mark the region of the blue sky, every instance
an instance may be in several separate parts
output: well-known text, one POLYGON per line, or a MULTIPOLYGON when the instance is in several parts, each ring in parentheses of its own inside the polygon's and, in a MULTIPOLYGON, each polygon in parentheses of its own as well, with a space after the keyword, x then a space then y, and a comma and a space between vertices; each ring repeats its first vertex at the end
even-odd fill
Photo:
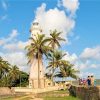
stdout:
POLYGON ((85 77, 88 75, 94 74, 96 78, 100 78, 99 69, 100 71, 100 32, 100 0, 0 0, 0 56, 9 61, 9 62, 13 64, 17 64, 23 70, 27 70, 26 60, 25 55, 24 47, 27 43, 28 39, 30 35, 29 29, 30 29, 32 21, 34 21, 35 18, 39 20, 40 24, 43 28, 45 33, 49 34, 48 33, 49 29, 53 27, 59 29, 57 30, 62 29, 63 33, 62 37, 66 37, 67 41, 67 43, 63 44, 61 49, 67 52, 69 54, 64 58, 75 64, 75 68, 77 68, 81 70, 80 76, 85 77), (19 62, 22 60, 24 62, 19 62))

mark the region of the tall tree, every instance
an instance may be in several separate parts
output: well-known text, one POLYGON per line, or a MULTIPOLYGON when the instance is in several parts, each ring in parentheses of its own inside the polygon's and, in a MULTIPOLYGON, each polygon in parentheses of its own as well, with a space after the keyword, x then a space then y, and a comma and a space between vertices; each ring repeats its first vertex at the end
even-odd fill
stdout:
POLYGON ((4 75, 5 77, 5 73, 6 74, 9 72, 10 68, 10 63, 9 65, 8 61, 3 60, 1 56, 0 59, 0 80, 4 75))
POLYGON ((55 51, 52 53, 53 52, 48 53, 49 65, 48 63, 47 69, 53 70, 52 76, 51 77, 51 81, 53 79, 54 73, 56 69, 56 68, 60 68, 62 66, 62 62, 64 62, 64 60, 62 60, 63 58, 66 54, 60 51, 57 50, 55 51), (53 59, 52 60, 52 58, 53 58, 53 59))
POLYGON ((29 60, 29 62, 27 62, 32 64, 34 58, 38 60, 38 85, 40 88, 40 61, 42 61, 43 55, 44 53, 46 56, 47 52, 51 49, 48 45, 47 47, 47 42, 50 40, 44 37, 46 36, 43 34, 37 34, 34 38, 30 38, 31 42, 27 47, 26 45, 27 52, 27 56, 29 60))
POLYGON ((15 65, 13 66, 12 67, 8 75, 8 77, 10 81, 10 86, 15 86, 17 84, 16 81, 17 80, 20 78, 20 72, 19 68, 15 65))
POLYGON ((55 47, 60 47, 60 43, 61 41, 65 41, 66 40, 61 37, 62 32, 57 32, 56 28, 55 30, 51 31, 50 31, 49 44, 50 45, 51 45, 54 51, 55 47))
MULTIPOLYGON (((56 47, 60 47, 60 43, 61 41, 65 41, 65 39, 64 39, 60 36, 61 34, 61 32, 57 32, 56 28, 54 31, 50 31, 49 44, 49 46, 50 44, 53 50, 53 54, 56 47)), ((51 58, 53 59, 53 63, 52 74, 52 81, 53 83, 53 79, 54 67, 54 56, 51 58)))

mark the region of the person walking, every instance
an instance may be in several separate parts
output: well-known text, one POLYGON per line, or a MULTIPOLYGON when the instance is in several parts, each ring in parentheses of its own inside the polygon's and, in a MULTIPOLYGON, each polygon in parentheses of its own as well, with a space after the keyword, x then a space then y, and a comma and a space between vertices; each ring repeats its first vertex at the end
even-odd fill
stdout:
POLYGON ((92 77, 88 76, 87 81, 88 86, 91 86, 91 78, 92 77))

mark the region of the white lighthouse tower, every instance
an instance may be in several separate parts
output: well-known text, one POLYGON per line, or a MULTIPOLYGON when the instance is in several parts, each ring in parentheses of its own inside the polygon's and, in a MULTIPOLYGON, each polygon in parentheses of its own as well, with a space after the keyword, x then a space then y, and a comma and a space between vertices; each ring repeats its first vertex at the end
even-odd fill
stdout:
POLYGON ((36 38, 34 37, 38 34, 42 34, 42 30, 38 22, 36 21, 32 23, 30 31, 31 33, 31 37, 34 38, 36 38))
MULTIPOLYGON (((29 87, 32 88, 44 88, 45 83, 44 78, 44 68, 42 60, 40 62, 40 67, 38 71, 38 60, 36 59, 35 58, 32 62, 30 70, 29 81, 29 87), (38 75, 39 77, 39 81, 40 83, 38 84, 38 75), (39 84, 41 85, 39 86, 38 87, 39 84), (39 73, 38 74, 38 72, 39 72, 39 73)), ((31 37, 34 38, 35 38, 37 34, 42 34, 42 29, 40 27, 38 22, 33 22, 31 26, 30 33, 31 31, 31 37)))

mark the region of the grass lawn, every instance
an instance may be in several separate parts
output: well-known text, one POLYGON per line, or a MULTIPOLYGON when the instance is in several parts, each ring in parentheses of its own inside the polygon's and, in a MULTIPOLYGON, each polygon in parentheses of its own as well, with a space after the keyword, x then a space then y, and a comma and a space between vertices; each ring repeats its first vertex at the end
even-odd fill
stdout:
POLYGON ((79 99, 69 96, 67 97, 47 97, 43 99, 45 100, 79 100, 79 99))
MULTIPOLYGON (((55 91, 43 93, 40 93, 35 96, 37 98, 42 98, 44 100, 79 100, 79 99, 68 95, 68 91, 62 90, 58 91, 55 91)), ((0 100, 32 100, 32 96, 34 95, 25 95, 23 96, 17 96, 9 97, 5 97, 1 99, 0 100)), ((33 100, 34 100, 34 99, 33 98, 33 100)))
POLYGON ((43 93, 37 95, 38 97, 43 98, 45 98, 42 100, 78 100, 80 99, 67 95, 69 94, 68 91, 64 90, 58 90, 60 91, 55 91, 43 93))

